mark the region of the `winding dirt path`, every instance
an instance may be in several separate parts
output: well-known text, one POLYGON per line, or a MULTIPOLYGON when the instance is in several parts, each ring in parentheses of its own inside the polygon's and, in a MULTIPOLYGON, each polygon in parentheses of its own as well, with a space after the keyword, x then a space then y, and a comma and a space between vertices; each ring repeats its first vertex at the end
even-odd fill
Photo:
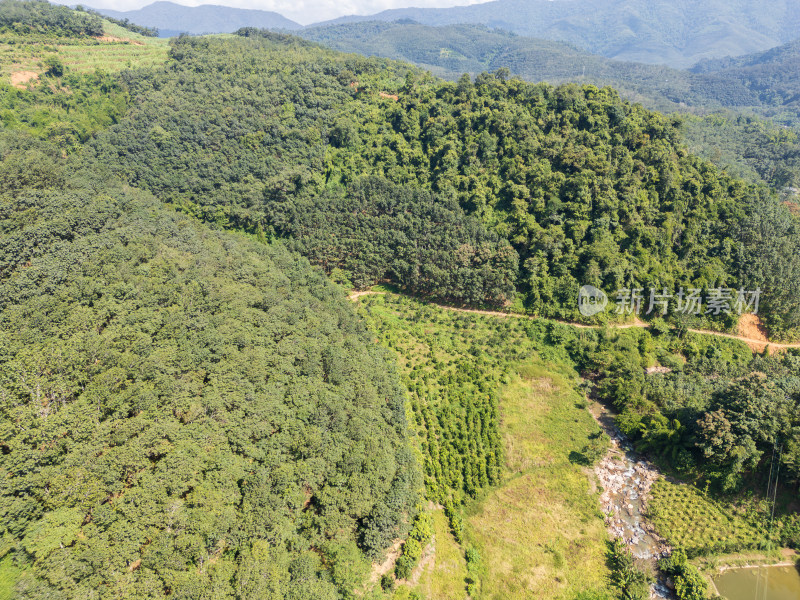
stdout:
MULTIPOLYGON (((800 347, 800 343, 778 343, 769 341, 761 332, 763 331, 755 315, 745 315, 743 319, 747 318, 747 332, 753 331, 752 326, 758 327, 758 337, 745 336, 692 328, 687 330, 691 332, 704 335, 710 335, 743 341, 754 351, 761 352, 768 348, 772 352, 800 347)), ((538 319, 533 316, 506 312, 476 309, 462 308, 430 302, 428 303, 442 309, 457 312, 499 317, 503 318, 508 317, 526 319, 538 319)), ((607 327, 614 329, 649 328, 650 324, 637 319, 633 323, 617 324, 611 324, 607 327)), ((349 300, 356 301, 363 296, 372 295, 385 295, 387 292, 379 291, 364 290, 351 292, 348 296, 349 300)), ((590 325, 550 319, 577 328, 590 329, 602 329, 601 325, 590 325)))

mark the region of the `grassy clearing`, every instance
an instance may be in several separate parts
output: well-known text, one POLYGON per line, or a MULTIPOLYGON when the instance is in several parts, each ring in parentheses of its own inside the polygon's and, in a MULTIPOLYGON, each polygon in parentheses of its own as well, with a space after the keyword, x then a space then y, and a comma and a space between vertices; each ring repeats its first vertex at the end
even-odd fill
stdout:
POLYGON ((605 557, 607 535, 599 512, 597 498, 586 472, 570 462, 569 454, 580 449, 597 426, 583 406, 581 396, 574 391, 573 381, 550 365, 525 365, 504 390, 501 403, 502 429, 506 447, 508 481, 468 509, 468 537, 487 558, 483 598, 499 599, 532 598, 571 598, 579 591, 606 587, 608 574, 605 557))
POLYGON ((458 546, 448 532, 446 517, 437 512, 437 546, 435 565, 424 574, 415 590, 429 599, 465 598, 466 582, 473 576, 479 581, 474 599, 570 599, 579 591, 606 588, 608 575, 605 557, 607 536, 590 474, 569 459, 571 453, 580 451, 598 428, 586 409, 584 399, 574 388, 578 378, 563 348, 546 342, 550 326, 546 321, 493 317, 449 311, 391 294, 360 298, 361 311, 383 344, 396 353, 400 371, 411 393, 411 417, 419 431, 426 401, 443 403, 455 397, 454 390, 471 391, 470 384, 459 383, 457 373, 475 370, 498 394, 502 462, 501 485, 484 489, 475 500, 465 500, 466 537, 464 547, 458 546), (479 570, 467 573, 463 552, 473 546, 481 557, 479 570))
POLYGON ((658 532, 669 541, 671 545, 684 548, 690 556, 719 553, 732 552, 764 546, 767 540, 763 532, 744 517, 735 513, 730 507, 724 506, 707 497, 698 489, 690 485, 677 485, 661 479, 652 487, 648 510, 652 521, 658 532))
POLYGON ((405 586, 400 587, 392 598, 395 600, 406 600, 413 589, 429 600, 463 600, 465 593, 465 580, 468 575, 463 551, 451 534, 448 521, 442 510, 434 510, 433 514, 435 545, 435 556, 432 568, 425 569, 419 579, 418 583, 412 588, 405 586))
POLYGON ((14 565, 11 559, 8 556, 0 561, 0 600, 11 600, 14 596, 14 588, 17 580, 21 572, 19 568, 14 565))
POLYGON ((0 80, 9 83, 11 74, 24 71, 30 71, 41 75, 46 69, 44 62, 48 57, 58 57, 69 71, 77 73, 89 73, 99 69, 110 73, 129 68, 147 68, 163 63, 167 60, 168 43, 166 39, 144 37, 106 21, 106 34, 108 38, 104 40, 63 38, 53 38, 32 35, 24 36, 9 34, 0 35, 0 80))

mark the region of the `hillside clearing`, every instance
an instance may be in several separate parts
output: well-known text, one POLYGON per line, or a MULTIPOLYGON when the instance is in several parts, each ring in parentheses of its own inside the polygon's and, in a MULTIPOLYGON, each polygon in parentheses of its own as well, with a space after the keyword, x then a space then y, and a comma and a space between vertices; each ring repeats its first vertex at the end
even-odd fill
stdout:
POLYGON ((117 72, 125 69, 153 67, 166 61, 169 45, 169 39, 145 37, 108 22, 104 22, 106 35, 95 38, 80 39, 74 38, 55 38, 7 33, 0 34, 0 80, 10 81, 12 85, 19 88, 45 72, 44 61, 49 57, 57 56, 68 70, 79 73, 91 73, 98 69, 108 72, 117 72))
MULTIPOLYGON (((598 502, 598 492, 591 471, 573 459, 599 429, 588 411, 583 397, 575 388, 578 377, 563 354, 539 355, 538 323, 451 310, 392 294, 361 294, 360 310, 386 346, 396 353, 406 384, 427 393, 413 395, 411 409, 417 422, 427 409, 417 407, 438 398, 439 403, 458 395, 438 396, 436 387, 460 370, 479 369, 498 393, 499 428, 503 458, 499 485, 484 490, 475 500, 465 500, 465 544, 460 548, 452 538, 441 510, 436 512, 436 559, 421 578, 418 588, 428 598, 462 598, 466 582, 475 581, 481 598, 513 599, 518 598, 561 599, 580 591, 605 588, 608 572, 605 561, 607 535, 598 502), (466 572, 463 553, 472 546, 481 556, 480 568, 466 572)), ((443 409, 442 415, 459 408, 443 409)))

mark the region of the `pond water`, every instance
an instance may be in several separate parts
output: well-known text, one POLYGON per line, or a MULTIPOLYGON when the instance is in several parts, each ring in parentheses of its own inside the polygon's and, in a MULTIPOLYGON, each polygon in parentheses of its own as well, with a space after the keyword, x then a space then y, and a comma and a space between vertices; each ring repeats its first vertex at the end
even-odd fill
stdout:
POLYGON ((800 571, 795 567, 770 567, 729 569, 713 579, 720 594, 728 600, 800 600, 800 571))

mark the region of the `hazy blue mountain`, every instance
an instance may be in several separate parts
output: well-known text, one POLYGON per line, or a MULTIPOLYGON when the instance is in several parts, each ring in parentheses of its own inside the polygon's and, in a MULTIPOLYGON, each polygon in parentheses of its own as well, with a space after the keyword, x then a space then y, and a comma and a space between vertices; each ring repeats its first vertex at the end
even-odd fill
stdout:
POLYGON ((376 21, 330 25, 310 28, 297 32, 301 36, 339 50, 408 61, 428 69, 442 77, 455 80, 463 73, 475 74, 505 67, 514 75, 529 81, 568 82, 592 83, 601 86, 610 85, 618 89, 627 97, 653 108, 672 110, 683 104, 709 107, 757 105, 760 98, 736 78, 713 73, 700 74, 658 65, 615 60, 591 54, 565 43, 533 38, 476 25, 457 25, 432 27, 406 20, 392 23, 376 21))
POLYGON ((127 19, 140 25, 158 28, 161 36, 167 37, 183 32, 194 34, 213 33, 231 33, 242 27, 251 27, 295 30, 302 27, 298 24, 275 12, 270 11, 241 9, 217 5, 204 5, 196 7, 188 7, 166 1, 158 1, 137 10, 127 11, 118 11, 106 9, 94 9, 102 14, 120 19, 127 19))
POLYGON ((369 17, 347 17, 331 22, 332 24, 370 20, 393 21, 404 18, 435 26, 465 23, 478 23, 536 37, 569 42, 587 51, 616 59, 684 67, 689 67, 700 60, 758 52, 787 42, 797 37, 800 23, 800 0, 679 0, 497 0, 470 6, 436 9, 407 8, 385 11, 369 17))
POLYGON ((777 67, 789 69, 795 68, 795 72, 787 72, 785 76, 800 76, 796 69, 797 62, 800 55, 800 40, 794 41, 762 52, 736 57, 729 57, 718 59, 710 59, 701 61, 689 70, 698 73, 716 73, 740 71, 744 69, 753 68, 763 69, 777 67))

